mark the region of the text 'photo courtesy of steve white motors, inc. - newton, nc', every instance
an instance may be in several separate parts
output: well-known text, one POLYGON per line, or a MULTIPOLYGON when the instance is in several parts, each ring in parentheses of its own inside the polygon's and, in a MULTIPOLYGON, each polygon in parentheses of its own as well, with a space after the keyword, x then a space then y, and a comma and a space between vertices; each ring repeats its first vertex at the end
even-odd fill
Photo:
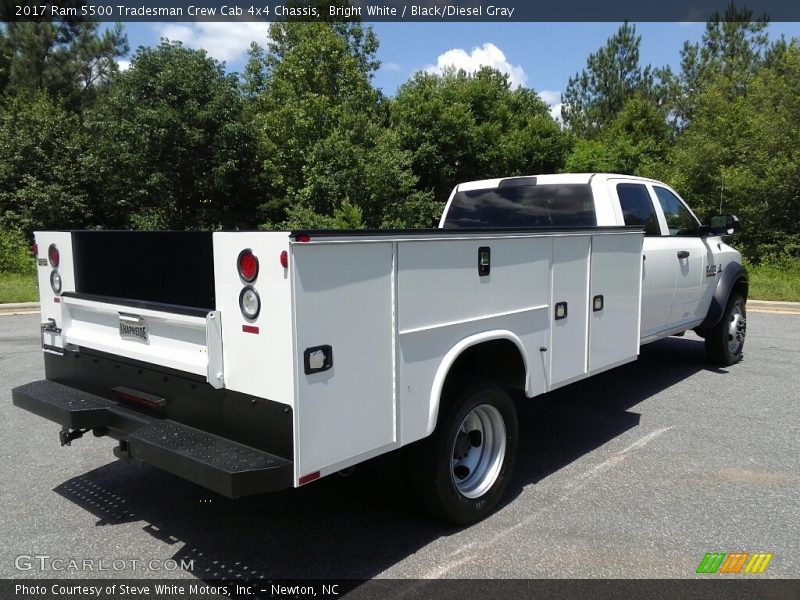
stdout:
POLYGON ((172 582, 123 582, 82 581, 74 582, 15 584, 14 591, 16 597, 51 598, 59 597, 74 600, 86 598, 151 598, 155 597, 168 598, 310 598, 318 597, 324 599, 336 598, 349 591, 349 586, 341 583, 316 581, 299 583, 293 582, 253 582, 249 581, 216 583, 172 582))

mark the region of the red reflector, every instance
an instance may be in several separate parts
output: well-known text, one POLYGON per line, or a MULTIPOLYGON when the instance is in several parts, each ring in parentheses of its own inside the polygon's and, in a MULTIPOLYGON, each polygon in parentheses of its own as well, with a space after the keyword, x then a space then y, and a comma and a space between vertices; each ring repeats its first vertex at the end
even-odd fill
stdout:
POLYGON ((288 268, 288 252, 284 250, 284 251, 281 252, 280 257, 280 262, 283 268, 288 268))
POLYGON ((48 258, 50 263, 54 268, 59 266, 60 258, 60 254, 55 244, 50 244, 48 251, 48 258))
POLYGON ((133 403, 152 409, 157 409, 161 408, 161 404, 158 402, 137 396, 128 393, 117 391, 117 395, 119 398, 121 400, 133 403))
POLYGON ((243 325, 242 327, 242 331, 246 333, 251 333, 258 334, 259 332, 259 327, 255 326, 247 325, 243 325))
POLYGON ((239 254, 237 262, 238 270, 240 275, 245 281, 250 282, 254 281, 258 275, 259 265, 258 260, 254 255, 251 250, 246 249, 239 254))
POLYGON ((54 299, 53 299, 55 303, 60 303, 60 298, 58 297, 54 297, 54 299))
POLYGON ((305 234, 301 234, 296 237, 296 241, 298 242, 305 243, 310 241, 310 236, 305 234))
POLYGON ((34 256, 34 257, 38 257, 38 244, 34 243, 32 246, 32 252, 34 256))
POLYGON ((318 471, 306 475, 299 478, 299 485, 303 485, 310 482, 320 478, 320 472, 318 471))

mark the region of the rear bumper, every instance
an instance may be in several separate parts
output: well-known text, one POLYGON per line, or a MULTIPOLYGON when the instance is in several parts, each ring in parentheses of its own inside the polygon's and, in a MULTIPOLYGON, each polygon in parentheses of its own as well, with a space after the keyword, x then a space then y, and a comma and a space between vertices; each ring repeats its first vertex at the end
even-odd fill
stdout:
POLYGON ((278 490, 293 486, 293 462, 284 458, 171 420, 141 413, 125 407, 111 400, 45 379, 14 388, 12 394, 14 405, 59 424, 68 429, 91 429, 98 435, 107 435, 121 441, 115 453, 118 457, 140 460, 186 479, 231 498, 278 490))

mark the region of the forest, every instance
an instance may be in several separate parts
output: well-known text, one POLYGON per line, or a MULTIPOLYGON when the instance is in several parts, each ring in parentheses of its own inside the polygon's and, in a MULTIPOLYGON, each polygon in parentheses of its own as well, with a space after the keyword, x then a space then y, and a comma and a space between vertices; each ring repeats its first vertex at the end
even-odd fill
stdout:
POLYGON ((607 171, 655 177, 672 185, 704 219, 721 212, 738 214, 744 227, 734 242, 752 265, 766 265, 778 274, 800 270, 800 40, 769 37, 768 19, 734 7, 708 20, 701 42, 683 44, 678 69, 640 63, 640 38, 634 24, 626 23, 586 60, 584 68, 570 78, 562 97, 562 119, 556 120, 534 89, 511 86, 508 76, 487 67, 473 73, 453 70, 440 75, 418 71, 390 97, 374 86, 379 40, 371 27, 361 22, 273 22, 267 39, 251 45, 245 70, 236 74, 205 53, 165 39, 157 46, 133 50, 129 69, 120 72, 117 61, 131 52, 122 23, 109 27, 90 21, 3 22, 0 26, 0 273, 32 272, 29 248, 33 230, 57 228, 158 229, 288 229, 293 228, 430 227, 435 223, 453 186, 460 181, 502 176, 569 171, 607 171))

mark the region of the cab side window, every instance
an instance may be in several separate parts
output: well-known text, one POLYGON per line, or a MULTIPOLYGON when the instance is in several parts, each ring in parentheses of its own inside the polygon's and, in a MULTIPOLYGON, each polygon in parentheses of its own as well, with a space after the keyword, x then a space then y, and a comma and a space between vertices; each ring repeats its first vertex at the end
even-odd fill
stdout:
POLYGON ((699 231, 698 223, 678 197, 666 188, 654 186, 655 193, 664 213, 670 236, 697 236, 699 231))
POLYGON ((644 184, 621 183, 616 186, 625 226, 644 226, 645 236, 659 236, 661 233, 656 213, 649 192, 644 184))

